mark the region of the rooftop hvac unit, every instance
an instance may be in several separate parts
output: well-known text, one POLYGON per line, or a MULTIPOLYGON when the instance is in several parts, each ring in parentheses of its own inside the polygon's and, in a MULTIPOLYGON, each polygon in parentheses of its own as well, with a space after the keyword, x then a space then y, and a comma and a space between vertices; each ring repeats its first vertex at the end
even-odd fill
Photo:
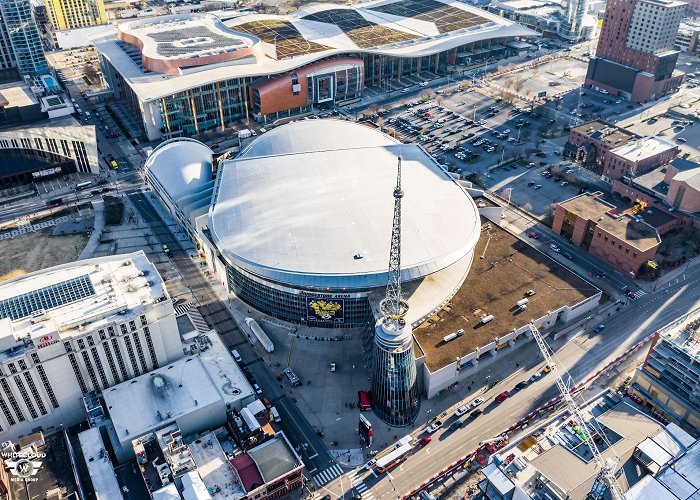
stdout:
POLYGON ((30 320, 32 324, 38 323, 47 320, 49 317, 48 313, 43 309, 40 309, 36 311, 30 316, 30 320))

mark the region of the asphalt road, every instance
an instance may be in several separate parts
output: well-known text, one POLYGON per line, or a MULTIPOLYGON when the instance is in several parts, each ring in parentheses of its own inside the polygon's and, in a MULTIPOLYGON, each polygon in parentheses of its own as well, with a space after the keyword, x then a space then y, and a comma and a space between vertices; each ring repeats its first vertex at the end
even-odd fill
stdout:
MULTIPOLYGON (((446 429, 455 417, 443 418, 444 426, 434 434, 431 444, 417 451, 396 469, 380 476, 362 469, 356 469, 328 484, 322 491, 334 497, 352 498, 349 494, 353 487, 361 486, 363 499, 395 498, 408 492, 436 472, 477 447, 479 442, 496 435, 540 405, 558 394, 554 379, 551 375, 547 375, 499 405, 493 403, 494 396, 541 370, 542 365, 536 357, 536 347, 533 342, 523 348, 529 350, 531 362, 484 394, 486 401, 482 406, 484 414, 455 432, 446 429)), ((567 370, 575 381, 581 381, 607 364, 630 347, 656 330, 679 316, 700 306, 700 295, 697 291, 700 284, 700 269, 688 274, 686 280, 632 302, 605 321, 606 327, 601 334, 585 333, 555 351, 555 358, 559 368, 567 370)))
POLYGON ((315 431, 295 405, 295 401, 285 392, 286 386, 280 383, 267 367, 259 353, 249 343, 246 336, 238 327, 225 304, 220 300, 189 255, 180 245, 142 192, 130 192, 128 195, 159 244, 166 244, 170 252, 170 258, 199 304, 198 310, 211 328, 215 329, 226 346, 235 348, 243 359, 243 366, 249 370, 263 390, 266 396, 278 410, 282 421, 281 425, 291 443, 297 447, 307 468, 307 475, 313 475, 336 464, 321 439, 316 435, 315 431))

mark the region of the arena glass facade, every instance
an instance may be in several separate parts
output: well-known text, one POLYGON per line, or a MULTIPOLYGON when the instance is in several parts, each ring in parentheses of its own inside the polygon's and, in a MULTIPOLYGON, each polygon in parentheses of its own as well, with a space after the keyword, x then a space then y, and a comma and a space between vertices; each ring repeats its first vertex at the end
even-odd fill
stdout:
POLYGON ((246 303, 260 312, 290 323, 323 328, 357 328, 366 326, 368 321, 372 317, 372 313, 367 293, 323 293, 311 290, 296 290, 262 280, 235 266, 225 262, 228 286, 229 290, 246 303))

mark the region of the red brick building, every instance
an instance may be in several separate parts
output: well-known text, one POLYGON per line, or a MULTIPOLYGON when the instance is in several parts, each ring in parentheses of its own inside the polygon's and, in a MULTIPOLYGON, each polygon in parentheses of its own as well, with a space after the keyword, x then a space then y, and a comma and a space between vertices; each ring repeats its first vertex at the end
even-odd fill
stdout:
MULTIPOLYGON (((700 227, 700 217, 696 214, 700 213, 700 163, 694 162, 681 158, 676 158, 669 164, 637 177, 632 178, 626 177, 612 182, 612 191, 629 200, 639 199, 658 209, 674 215, 677 220, 673 227, 689 226, 700 227)), ((663 234, 669 229, 658 227, 659 233, 663 234)))
POLYGON ((621 178, 626 175, 636 176, 650 171, 673 160, 678 155, 678 146, 657 137, 643 137, 629 131, 601 121, 591 121, 578 126, 571 129, 568 140, 564 148, 565 154, 575 159, 591 170, 600 174, 603 179, 609 182, 621 178))
POLYGON ((678 53, 673 46, 680 22, 686 11, 686 3, 674 0, 608 0, 595 56, 590 60, 584 86, 591 88, 602 89, 633 102, 645 102, 656 99, 678 90, 683 78, 682 74, 674 74, 678 53))
POLYGON ((552 228, 555 233, 569 237, 574 244, 584 249, 612 267, 622 272, 636 276, 640 269, 647 261, 654 260, 661 239, 656 229, 631 213, 617 214, 616 207, 604 201, 601 193, 585 193, 560 203, 556 207, 552 228))

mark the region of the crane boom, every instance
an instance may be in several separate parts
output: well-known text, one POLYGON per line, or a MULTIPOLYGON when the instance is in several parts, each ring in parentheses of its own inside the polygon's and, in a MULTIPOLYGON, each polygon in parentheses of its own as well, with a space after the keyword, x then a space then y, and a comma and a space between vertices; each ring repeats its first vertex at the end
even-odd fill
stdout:
POLYGON ((549 348, 539 331, 531 322, 529 328, 547 364, 553 373, 560 392, 568 410, 581 430, 597 464, 600 469, 588 498, 595 499, 601 499, 607 485, 613 500, 623 500, 623 493, 615 477, 615 470, 619 460, 610 459, 606 460, 603 456, 595 443, 579 407, 571 393, 570 389, 565 382, 551 356, 549 348))

